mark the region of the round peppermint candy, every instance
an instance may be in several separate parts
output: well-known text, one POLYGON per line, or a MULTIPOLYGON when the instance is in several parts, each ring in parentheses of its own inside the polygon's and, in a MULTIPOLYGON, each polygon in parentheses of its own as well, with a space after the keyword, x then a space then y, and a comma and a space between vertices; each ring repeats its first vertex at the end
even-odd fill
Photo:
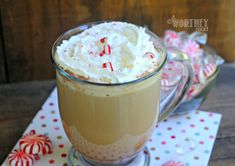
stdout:
POLYGON ((42 151, 42 155, 43 154, 51 153, 52 151, 52 142, 48 136, 44 135, 38 135, 41 136, 43 138, 44 144, 42 151))
POLYGON ((177 161, 170 160, 172 161, 169 161, 163 164, 162 166, 184 166, 186 165, 181 162, 177 161))
POLYGON ((44 154, 48 153, 52 151, 52 143, 48 136, 40 134, 41 135, 37 135, 34 131, 32 131, 28 134, 27 134, 21 138, 19 142, 20 146, 20 149, 26 153, 31 154, 44 154))
POLYGON ((30 166, 32 165, 34 160, 34 156, 32 154, 28 154, 24 152, 21 150, 15 150, 13 151, 9 154, 8 159, 10 166, 30 166))

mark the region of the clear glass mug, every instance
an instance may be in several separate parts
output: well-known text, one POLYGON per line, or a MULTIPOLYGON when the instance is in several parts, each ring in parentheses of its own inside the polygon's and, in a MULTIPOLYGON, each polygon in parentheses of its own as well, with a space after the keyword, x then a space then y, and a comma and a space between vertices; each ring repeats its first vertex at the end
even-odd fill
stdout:
MULTIPOLYGON (((75 75, 59 66, 55 57, 56 49, 64 40, 102 22, 95 22, 82 25, 68 31, 61 35, 55 42, 52 48, 51 56, 52 62, 56 70, 59 107, 64 128, 67 135, 73 146, 69 155, 69 165, 75 165, 75 159, 80 160, 88 165, 113 165, 126 165, 135 159, 144 148, 146 143, 150 137, 153 130, 157 123, 167 117, 176 107, 180 102, 191 84, 193 76, 192 68, 186 55, 176 50, 166 50, 161 41, 154 33, 146 29, 146 33, 150 35, 156 49, 161 54, 161 60, 158 68, 153 72, 143 77, 130 82, 110 84, 100 83, 95 83, 75 75), (161 86, 162 70, 166 61, 173 61, 178 61, 182 66, 182 72, 178 84, 167 93, 163 99, 160 96, 161 91, 165 88, 161 86)), ((147 166, 149 161, 145 158, 143 163, 147 166)))

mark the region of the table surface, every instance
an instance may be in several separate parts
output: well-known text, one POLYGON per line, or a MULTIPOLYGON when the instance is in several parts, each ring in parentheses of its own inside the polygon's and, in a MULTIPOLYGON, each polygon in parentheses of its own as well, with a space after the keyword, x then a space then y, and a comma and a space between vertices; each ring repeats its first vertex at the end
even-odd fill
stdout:
MULTIPOLYGON (((55 85, 55 80, 49 81, 35 81, 31 82, 23 83, 0 85, 0 129, 1 133, 0 138, 0 163, 2 163, 15 144, 31 121, 44 102, 55 85)), ((226 64, 222 65, 221 70, 216 83, 212 90, 203 103, 200 108, 200 109, 208 111, 221 113, 223 115, 222 120, 213 151, 210 161, 209 166, 235 166, 235 96, 235 64, 233 63, 231 64, 226 64)))

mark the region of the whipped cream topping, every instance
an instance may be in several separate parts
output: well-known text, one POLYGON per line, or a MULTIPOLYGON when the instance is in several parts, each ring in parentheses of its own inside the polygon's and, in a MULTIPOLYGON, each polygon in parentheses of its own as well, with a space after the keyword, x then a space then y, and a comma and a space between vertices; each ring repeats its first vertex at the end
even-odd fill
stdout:
POLYGON ((123 22, 109 22, 99 24, 87 29, 81 33, 71 37, 70 39, 63 41, 61 45, 57 47, 55 58, 57 64, 65 70, 80 78, 88 80, 92 82, 105 83, 122 83, 132 81, 144 76, 157 69, 161 60, 160 53, 155 49, 152 41, 150 41, 150 36, 145 32, 145 28, 136 26, 132 24, 123 22))

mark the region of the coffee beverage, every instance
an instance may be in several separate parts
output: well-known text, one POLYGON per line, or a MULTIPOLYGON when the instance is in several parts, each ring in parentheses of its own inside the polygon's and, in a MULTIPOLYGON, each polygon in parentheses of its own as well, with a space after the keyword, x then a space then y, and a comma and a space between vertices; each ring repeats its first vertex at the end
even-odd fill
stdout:
POLYGON ((150 35, 146 32, 145 28, 139 27, 132 24, 121 22, 110 22, 96 25, 81 32, 64 41, 58 46, 54 56, 56 64, 67 76, 64 75, 57 71, 57 82, 59 103, 59 107, 65 131, 72 144, 77 151, 88 160, 100 163, 120 163, 132 159, 140 151, 141 151, 148 140, 156 123, 159 111, 161 76, 161 66, 165 59, 165 55, 159 49, 155 47, 150 35))

